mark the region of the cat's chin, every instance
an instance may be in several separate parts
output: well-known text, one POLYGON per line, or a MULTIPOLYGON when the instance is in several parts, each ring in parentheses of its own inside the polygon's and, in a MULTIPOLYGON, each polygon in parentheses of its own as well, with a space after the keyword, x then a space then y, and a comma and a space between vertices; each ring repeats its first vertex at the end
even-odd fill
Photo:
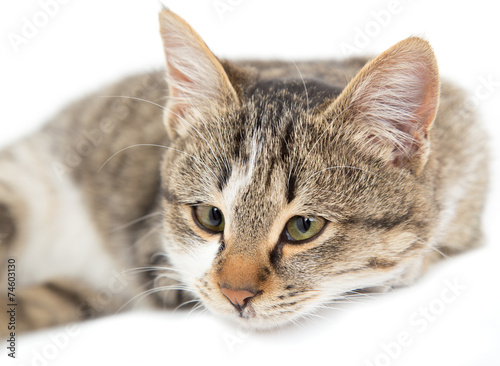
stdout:
POLYGON ((277 329, 285 327, 291 323, 290 319, 284 318, 270 318, 270 319, 257 316, 250 318, 242 317, 238 315, 229 316, 226 314, 225 318, 229 320, 232 324, 236 324, 248 331, 264 332, 269 331, 277 330, 277 329))
POLYGON ((277 330, 292 324, 297 317, 278 316, 278 315, 271 316, 264 314, 260 314, 254 310, 250 305, 240 313, 237 311, 230 311, 222 313, 220 311, 212 310, 215 316, 221 316, 230 324, 234 325, 236 324, 246 330, 249 331, 263 332, 277 330))

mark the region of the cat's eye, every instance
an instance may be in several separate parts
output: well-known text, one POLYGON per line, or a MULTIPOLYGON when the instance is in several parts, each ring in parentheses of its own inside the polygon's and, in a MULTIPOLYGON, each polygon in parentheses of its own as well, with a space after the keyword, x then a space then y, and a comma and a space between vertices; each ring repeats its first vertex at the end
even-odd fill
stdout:
POLYGON ((286 223, 285 233, 288 240, 294 242, 304 241, 305 240, 310 239, 317 235, 325 225, 326 221, 322 218, 313 216, 309 217, 298 216, 294 216, 286 223))
POLYGON ((214 206, 205 206, 202 205, 198 206, 194 206, 193 209, 194 217, 198 224, 209 231, 218 233, 223 231, 225 224, 224 217, 222 211, 218 208, 214 206))

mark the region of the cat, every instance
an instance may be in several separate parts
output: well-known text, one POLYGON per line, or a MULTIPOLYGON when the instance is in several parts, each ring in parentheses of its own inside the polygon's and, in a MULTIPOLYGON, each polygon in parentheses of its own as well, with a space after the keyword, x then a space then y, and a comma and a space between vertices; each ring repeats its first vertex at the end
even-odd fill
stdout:
MULTIPOLYGON (((216 58, 198 35, 181 17, 166 9, 160 12, 160 30, 166 56, 166 70, 129 77, 69 106, 39 131, 0 151, 0 251, 2 283, 6 283, 7 264, 15 263, 13 294, 17 308, 15 331, 27 331, 114 313, 135 305, 177 307, 195 303, 252 329, 276 328, 308 315, 327 302, 356 294, 358 290, 383 290, 413 283, 432 262, 482 244, 481 218, 488 182, 486 135, 474 113, 466 108, 464 92, 453 84, 440 81, 436 59, 428 42, 416 36, 403 40, 372 60, 357 58, 340 61, 227 61, 216 58)), ((7 324, 6 311, 1 311, 0 323, 7 324)), ((7 328, 2 325, 0 335, 8 336, 7 328)))

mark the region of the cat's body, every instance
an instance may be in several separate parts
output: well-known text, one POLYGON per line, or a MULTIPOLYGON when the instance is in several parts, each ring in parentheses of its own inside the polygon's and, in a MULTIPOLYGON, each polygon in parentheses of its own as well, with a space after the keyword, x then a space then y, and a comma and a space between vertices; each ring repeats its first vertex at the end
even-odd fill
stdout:
MULTIPOLYGON (((221 63, 238 99, 245 105, 237 110, 226 102, 192 113, 194 100, 170 99, 168 109, 193 129, 176 133, 174 122, 167 120, 168 134, 163 119, 169 86, 171 96, 176 96, 161 72, 131 77, 73 104, 38 132, 0 152, 0 265, 4 284, 7 258, 15 258, 18 265, 16 292, 20 310, 18 330, 31 329, 116 311, 127 301, 146 290, 165 285, 180 288, 175 279, 212 309, 232 316, 233 306, 242 321, 256 319, 252 326, 268 327, 303 314, 297 303, 312 301, 322 302, 351 290, 375 286, 396 286, 416 279, 428 262, 440 256, 436 253, 459 253, 481 243, 480 219, 487 180, 485 137, 473 114, 466 111, 463 93, 452 85, 441 83, 440 105, 430 133, 430 152, 421 153, 415 141, 399 140, 409 148, 404 155, 393 154, 388 169, 376 158, 364 158, 381 139, 371 139, 366 149, 359 149, 356 130, 344 134, 342 123, 321 125, 316 116, 331 113, 330 123, 351 106, 330 108, 353 88, 349 83, 366 62, 358 59, 342 61, 221 63), (293 215, 324 217, 328 222, 317 235, 336 237, 326 244, 305 240, 303 244, 281 243, 281 229, 293 215), (223 211, 227 226, 221 239, 207 232, 188 225, 190 207, 202 204, 217 206, 223 211), (226 117, 215 127, 203 118, 216 112, 226 117), (318 281, 328 277, 341 279, 327 284, 318 281), (234 128, 225 124, 240 119, 234 128), (315 288, 330 288, 322 294, 315 288), (327 142, 335 148, 329 154, 327 142)), ((178 304, 184 298, 171 290, 137 301, 144 304, 178 304)))

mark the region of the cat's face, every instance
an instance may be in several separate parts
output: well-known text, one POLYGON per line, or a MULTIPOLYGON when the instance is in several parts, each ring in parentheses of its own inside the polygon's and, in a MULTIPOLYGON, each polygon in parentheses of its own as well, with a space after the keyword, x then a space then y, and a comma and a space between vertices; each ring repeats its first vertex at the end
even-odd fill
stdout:
MULTIPOLYGON (((368 84, 363 73, 339 97, 339 90, 313 80, 265 81, 239 72, 231 66, 224 68, 209 56, 204 62, 199 56, 206 50, 192 50, 198 57, 177 54, 175 49, 183 33, 178 19, 167 13, 162 22, 172 98, 167 107, 166 122, 173 140, 162 167, 164 245, 171 263, 185 285, 199 297, 204 305, 215 312, 239 320, 245 325, 258 328, 273 327, 309 314, 326 302, 356 289, 384 285, 399 280, 405 271, 420 264, 433 226, 433 211, 420 171, 425 161, 427 131, 436 111, 428 105, 436 91, 426 83, 421 93, 412 91, 407 108, 417 105, 416 112, 400 109, 399 114, 422 120, 411 124, 384 126, 376 121, 361 122, 367 115, 385 112, 378 103, 386 97, 365 89, 376 88, 377 70, 364 73, 374 75, 368 84), (206 68, 203 80, 190 69, 191 58, 197 69, 206 68), (211 90, 200 97, 200 91, 211 90)), ((391 103, 387 110, 399 107, 391 103)))

